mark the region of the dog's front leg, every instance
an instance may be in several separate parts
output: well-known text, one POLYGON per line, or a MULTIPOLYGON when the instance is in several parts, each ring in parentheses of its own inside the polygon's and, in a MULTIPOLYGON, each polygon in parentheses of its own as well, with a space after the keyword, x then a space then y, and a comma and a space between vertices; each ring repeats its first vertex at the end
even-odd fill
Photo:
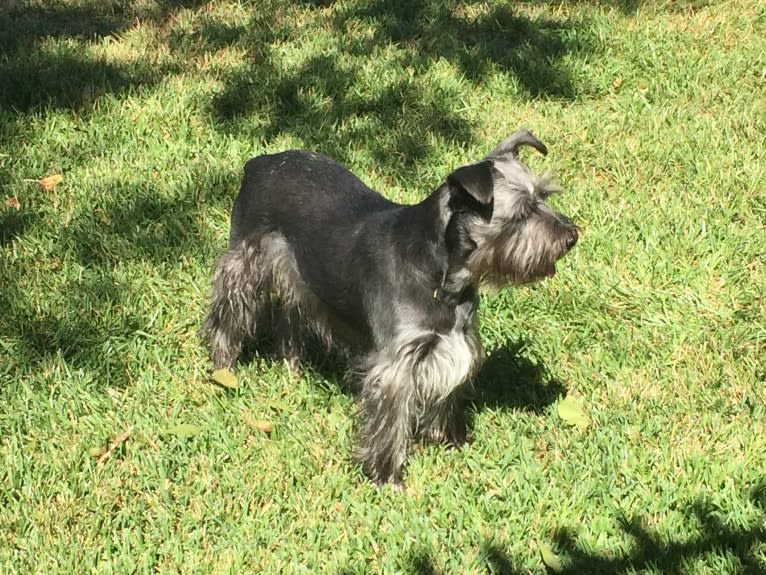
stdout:
POLYGON ((376 483, 400 483, 403 467, 411 441, 413 390, 411 366, 399 356, 389 361, 380 361, 380 355, 376 354, 375 361, 368 362, 369 366, 364 375, 359 399, 361 420, 360 445, 357 451, 357 458, 362 464, 366 474, 376 483))
POLYGON ((423 411, 423 419, 418 436, 428 443, 437 444, 446 444, 456 447, 460 447, 469 441, 468 430, 468 420, 466 414, 466 394, 461 390, 457 390, 447 398, 423 411))

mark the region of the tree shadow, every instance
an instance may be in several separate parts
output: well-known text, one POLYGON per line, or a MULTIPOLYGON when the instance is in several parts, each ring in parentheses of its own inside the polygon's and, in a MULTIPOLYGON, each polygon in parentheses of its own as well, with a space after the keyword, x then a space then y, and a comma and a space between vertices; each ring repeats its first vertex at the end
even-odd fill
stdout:
POLYGON ((422 164, 433 152, 428 135, 456 147, 472 141, 472 124, 456 111, 459 93, 445 89, 438 93, 425 89, 417 80, 401 79, 368 95, 355 92, 359 71, 354 65, 342 64, 337 56, 320 55, 311 57, 295 71, 285 73, 266 51, 252 68, 238 72, 228 79, 226 87, 212 102, 212 113, 215 121, 222 129, 239 133, 251 128, 253 120, 258 127, 258 135, 268 141, 288 134, 301 141, 303 147, 321 152, 342 162, 350 163, 360 146, 364 146, 379 167, 402 175, 422 164))
POLYGON ((546 97, 571 99, 577 96, 578 88, 566 66, 562 61, 568 54, 593 51, 594 47, 582 35, 576 34, 575 24, 568 21, 543 18, 532 20, 515 12, 509 4, 500 4, 475 17, 470 16, 467 5, 423 0, 377 0, 340 14, 336 19, 337 29, 350 34, 350 26, 360 22, 373 27, 373 39, 351 43, 349 50, 356 55, 370 56, 377 46, 394 45, 411 47, 408 65, 421 70, 442 58, 457 65, 462 73, 475 84, 485 80, 491 72, 497 71, 516 77, 529 98, 546 97))
MULTIPOLYGON (((554 546, 563 564, 563 569, 558 572, 567 575, 594 574, 615 575, 645 571, 675 574, 690 573, 690 562, 708 558, 719 568, 724 560, 734 566, 735 572, 747 575, 766 575, 766 555, 764 548, 766 535, 766 482, 762 482, 751 493, 752 502, 761 510, 761 516, 742 525, 733 526, 731 521, 721 519, 729 514, 718 505, 701 499, 689 506, 686 512, 686 534, 670 537, 651 530, 643 518, 619 516, 617 520, 620 528, 633 541, 630 550, 621 554, 606 550, 602 551, 586 548, 577 541, 576 533, 567 528, 558 529, 553 537, 554 546)), ((489 573, 513 575, 524 572, 515 567, 513 559, 497 541, 486 542, 482 555, 489 573)))
POLYGON ((569 563, 563 573, 574 574, 587 572, 592 573, 626 573, 649 568, 663 573, 688 573, 688 561, 710 556, 725 557, 737 564, 737 572, 748 575, 766 575, 766 561, 755 556, 755 546, 766 542, 766 526, 763 522, 743 528, 733 528, 720 519, 721 511, 712 504, 699 501, 691 506, 688 522, 693 525, 699 525, 700 534, 686 539, 673 539, 652 532, 643 519, 619 517, 620 528, 633 539, 633 548, 631 552, 621 557, 606 557, 578 545, 575 535, 566 529, 559 530, 555 536, 556 544, 569 563))
MULTIPOLYGON (((534 557, 541 571, 571 575, 617 575, 649 571, 653 573, 682 574, 691 572, 690 562, 709 560, 708 569, 720 569, 725 560, 735 569, 728 572, 746 575, 766 575, 766 481, 762 481, 751 493, 751 499, 760 512, 758 516, 736 527, 721 519, 730 514, 713 502, 698 500, 686 509, 686 533, 669 537, 653 532, 641 517, 627 518, 617 517, 619 527, 633 542, 630 550, 621 553, 610 550, 587 549, 576 540, 576 534, 568 528, 558 529, 553 536, 553 547, 562 564, 560 571, 546 568, 540 556, 534 557)), ((482 542, 476 566, 489 575, 520 575, 532 572, 523 564, 528 563, 512 556, 503 542, 496 539, 489 539, 482 542)), ((422 551, 408 559, 409 567, 404 572, 414 575, 434 575, 439 573, 433 553, 422 551)), ((340 573, 347 575, 359 572, 347 567, 340 573)))
POLYGON ((487 572, 493 575, 521 575, 529 572, 517 567, 512 559, 503 548, 502 545, 494 541, 487 541, 482 545, 479 562, 485 564, 487 568, 487 572))
POLYGON ((146 319, 124 311, 107 318, 102 316, 121 306, 127 286, 121 285, 112 274, 98 273, 68 283, 64 291, 69 299, 66 304, 39 309, 38 303, 15 284, 6 284, 0 295, 0 304, 6 312, 8 321, 0 322, 0 336, 13 351, 9 356, 10 364, 6 369, 28 370, 59 354, 71 368, 97 374, 104 385, 123 386, 129 382, 130 368, 125 347, 135 336, 136 331, 146 325, 146 319))
MULTIPOLYGON (((229 28, 223 36, 229 42, 235 42, 249 50, 249 64, 223 78, 224 88, 212 99, 209 109, 213 124, 223 131, 270 141, 287 134, 301 142, 301 146, 323 152, 342 162, 352 162, 361 147, 379 167, 400 176, 414 170, 435 153, 434 141, 454 148, 473 143, 474 126, 465 113, 465 91, 485 82, 496 72, 516 80, 522 97, 574 99, 586 90, 570 74, 566 58, 572 54, 591 54, 596 48, 578 29, 582 23, 562 19, 528 18, 517 14, 509 5, 496 6, 475 17, 468 15, 472 9, 466 4, 427 1, 379 0, 347 6, 334 5, 327 27, 328 33, 344 40, 329 53, 310 55, 298 66, 285 66, 279 47, 295 33, 287 27, 256 19, 254 26, 241 37, 229 28), (398 59, 391 78, 370 79, 369 64, 394 47, 398 59), (428 73, 446 63, 457 68, 462 82, 434 84, 428 73), (372 30, 371 36, 354 33, 360 28, 372 30)), ((209 29, 198 32, 201 38, 222 36, 221 27, 211 23, 209 29)), ((323 10, 327 2, 294 2, 309 9, 323 10)))
POLYGON ((5 211, 0 213, 0 248, 4 247, 9 244, 16 238, 22 236, 40 218, 37 214, 23 208, 16 210, 12 208, 4 208, 0 205, 0 209, 5 211))
POLYGON ((100 95, 108 93, 118 94, 137 87, 154 84, 167 74, 176 70, 165 66, 156 66, 145 60, 130 64, 114 64, 89 54, 76 44, 56 40, 94 40, 118 35, 139 21, 165 22, 179 9, 199 7, 206 2, 199 0, 167 0, 153 2, 144 9, 131 3, 107 2, 91 2, 83 4, 49 3, 22 4, 9 13, 0 16, 0 65, 0 109, 25 113, 44 107, 78 110, 89 107, 100 95))
MULTIPOLYGON (((93 197, 102 198, 74 213, 70 222, 61 228, 52 248, 58 258, 72 259, 81 269, 79 276, 61 282, 58 292, 67 296, 47 299, 43 305, 23 288, 26 271, 21 264, 10 264, 0 267, 0 305, 5 312, 0 319, 0 338, 14 349, 13 362, 20 370, 33 369, 52 357, 61 355, 71 368, 99 374, 99 381, 114 386, 128 385, 131 376, 130 345, 140 337, 137 333, 151 334, 152 310, 135 308, 135 286, 115 269, 129 262, 146 262, 153 266, 172 265, 190 254, 196 253, 211 261, 216 239, 201 228, 210 206, 229 194, 233 183, 217 172, 203 167, 186 188, 175 190, 172 198, 158 194, 156 183, 114 183, 105 192, 94 191, 93 197)), ((1 243, 9 243, 36 219, 31 214, 10 212, 0 219, 1 225, 7 217, 11 225, 2 228, 1 243)))

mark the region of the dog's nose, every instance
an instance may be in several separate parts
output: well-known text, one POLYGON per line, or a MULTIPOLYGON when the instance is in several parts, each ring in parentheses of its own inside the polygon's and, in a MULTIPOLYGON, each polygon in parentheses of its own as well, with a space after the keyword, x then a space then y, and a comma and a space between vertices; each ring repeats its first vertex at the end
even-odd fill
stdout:
POLYGON ((577 228, 573 228, 567 239, 566 246, 568 251, 575 246, 578 240, 579 236, 577 228))

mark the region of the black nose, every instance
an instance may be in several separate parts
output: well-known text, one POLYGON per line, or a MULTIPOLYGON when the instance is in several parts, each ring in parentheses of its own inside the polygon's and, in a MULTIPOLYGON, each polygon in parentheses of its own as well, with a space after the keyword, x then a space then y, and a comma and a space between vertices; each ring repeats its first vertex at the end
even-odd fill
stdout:
POLYGON ((577 242, 579 237, 578 233, 577 228, 572 228, 566 243, 567 250, 569 250, 575 246, 577 242))

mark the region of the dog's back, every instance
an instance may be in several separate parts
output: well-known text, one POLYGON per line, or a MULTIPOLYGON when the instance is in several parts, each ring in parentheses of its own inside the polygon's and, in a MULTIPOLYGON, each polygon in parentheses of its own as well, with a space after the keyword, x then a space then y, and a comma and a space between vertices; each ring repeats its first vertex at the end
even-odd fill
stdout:
MULTIPOLYGON (((289 290, 300 300, 316 302, 310 306, 315 309, 322 308, 338 331, 348 333, 358 344, 373 337, 365 319, 372 294, 361 289, 361 278, 379 276, 385 268, 370 257, 359 258, 358 252, 369 254, 380 241, 391 234, 390 224, 404 207, 391 202, 368 187, 344 166, 318 153, 293 150, 254 158, 247 162, 240 192, 233 207, 229 249, 249 243, 259 245, 262 253, 270 252, 269 262, 277 262, 281 274, 290 274, 293 287, 289 290)), ((390 282, 381 278, 381 290, 390 282)))
POLYGON ((260 233, 280 232, 290 239, 299 232, 303 239, 315 235, 317 241, 325 242, 337 227, 345 228, 345 223, 358 222, 360 218, 380 210, 390 209, 396 206, 368 187, 351 172, 339 163, 318 153, 295 150, 275 154, 258 156, 247 162, 240 192, 233 207, 230 243, 231 248, 256 228, 260 233))

